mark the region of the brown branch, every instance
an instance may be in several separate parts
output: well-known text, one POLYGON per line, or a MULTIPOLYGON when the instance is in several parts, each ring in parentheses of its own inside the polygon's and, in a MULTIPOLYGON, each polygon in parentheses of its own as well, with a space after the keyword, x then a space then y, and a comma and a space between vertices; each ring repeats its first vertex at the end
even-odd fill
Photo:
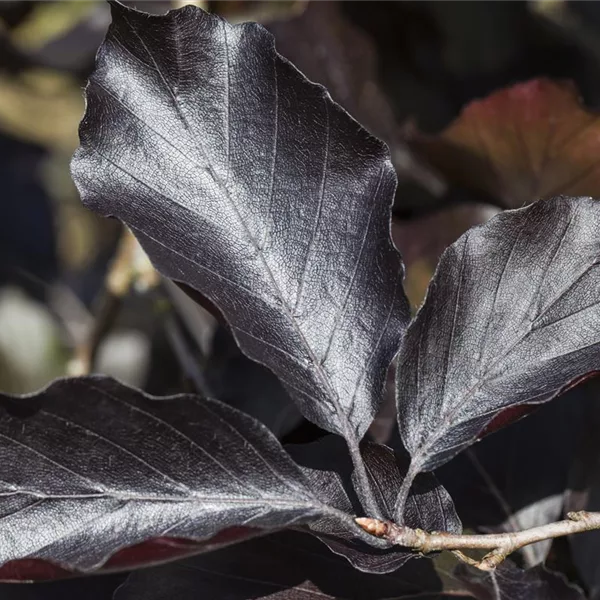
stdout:
POLYGON ((482 570, 489 571, 493 570, 510 554, 528 545, 545 540, 582 532, 600 529, 600 512, 579 511, 568 513, 568 519, 521 531, 496 534, 467 535, 442 532, 426 532, 420 529, 414 529, 389 522, 368 518, 355 518, 358 525, 372 535, 389 540, 393 544, 405 547, 424 554, 435 551, 449 550, 453 552, 460 559, 482 570), (460 551, 466 549, 481 549, 492 550, 479 561, 469 558, 460 551))
POLYGON ((184 375, 193 385, 195 391, 208 398, 213 397, 210 387, 200 367, 199 362, 191 349, 179 324, 177 319, 171 314, 165 321, 165 330, 173 351, 179 363, 184 375))
POLYGON ((103 293, 99 303, 99 308, 91 328, 84 340, 76 346, 73 358, 70 362, 68 369, 70 376, 76 376, 87 375, 92 371, 96 355, 101 343, 107 334, 112 328, 120 312, 124 300, 134 285, 143 291, 158 285, 159 279, 149 260, 143 252, 136 239, 128 229, 124 229, 117 249, 105 278, 103 293))

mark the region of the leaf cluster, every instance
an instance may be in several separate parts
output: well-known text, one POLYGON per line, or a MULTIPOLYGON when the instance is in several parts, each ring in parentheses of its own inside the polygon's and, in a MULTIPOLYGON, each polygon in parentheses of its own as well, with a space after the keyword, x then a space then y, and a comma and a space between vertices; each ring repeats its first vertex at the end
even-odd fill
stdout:
MULTIPOLYGON (((276 51, 271 33, 253 23, 234 25, 192 6, 153 17, 113 1, 111 25, 86 89, 87 106, 71 171, 85 206, 126 223, 162 275, 199 293, 218 309, 242 351, 277 376, 304 417, 327 433, 316 442, 286 447, 259 421, 217 400, 190 395, 156 399, 104 376, 58 380, 34 397, 0 399, 0 579, 18 581, 127 569, 184 558, 155 570, 136 572, 116 594, 117 600, 197 597, 260 598, 356 597, 357 585, 363 598, 444 597, 444 571, 428 559, 368 534, 356 524, 355 517, 372 517, 427 531, 460 533, 463 528, 450 494, 433 473, 477 441, 553 399, 600 368, 600 205, 589 197, 559 196, 500 214, 463 235, 443 253, 422 306, 412 318, 403 285, 404 265, 390 235, 390 213, 397 181, 387 147, 276 51), (382 405, 388 371, 393 360, 396 368, 397 432, 385 446, 364 437, 382 405)), ((580 592, 541 567, 525 572, 509 564, 493 574, 479 574, 465 567, 447 574, 467 597, 579 598, 580 592)))

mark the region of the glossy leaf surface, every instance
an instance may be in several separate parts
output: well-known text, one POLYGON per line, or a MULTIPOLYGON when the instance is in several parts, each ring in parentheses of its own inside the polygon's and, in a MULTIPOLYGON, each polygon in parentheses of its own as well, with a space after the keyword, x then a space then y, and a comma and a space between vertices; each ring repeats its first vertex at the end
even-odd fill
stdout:
POLYGON ((435 469, 475 441, 487 426, 506 422, 503 411, 550 400, 574 382, 600 367, 600 332, 597 327, 600 317, 600 205, 589 198, 557 198, 495 216, 486 224, 468 232, 444 253, 424 304, 409 329, 399 357, 397 382, 399 423, 403 443, 411 455, 413 472, 435 469))
MULTIPOLYGON (((35 397, 18 399, 0 397, 0 564, 31 559, 46 561, 70 570, 87 571, 101 567, 117 550, 157 538, 208 540, 207 550, 268 530, 315 521, 327 515, 353 526, 351 517, 324 505, 310 487, 310 483, 263 424, 221 403, 184 395, 163 400, 151 399, 108 378, 93 377, 58 381, 35 397)), ((155 550, 145 557, 147 563, 163 558, 155 550)))
POLYGON ((73 176, 86 205, 106 215, 116 216, 130 226, 159 270, 172 279, 184 282, 207 295, 222 311, 244 353, 274 370, 298 403, 304 415, 323 428, 344 435, 355 448, 376 413, 390 361, 397 350, 409 314, 402 287, 403 266, 389 236, 390 211, 396 180, 385 146, 368 134, 333 101, 322 87, 311 83, 275 52, 272 35, 256 24, 232 25, 191 5, 161 17, 149 16, 112 3, 113 21, 87 89, 87 111, 80 130, 81 146, 73 161, 73 176))

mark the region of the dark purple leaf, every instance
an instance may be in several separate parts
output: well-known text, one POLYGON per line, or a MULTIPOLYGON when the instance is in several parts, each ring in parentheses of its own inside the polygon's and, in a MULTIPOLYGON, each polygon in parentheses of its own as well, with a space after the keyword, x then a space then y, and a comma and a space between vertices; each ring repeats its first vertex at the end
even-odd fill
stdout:
POLYGON ((322 544, 308 536, 297 533, 286 532, 265 537, 207 555, 199 556, 162 567, 133 573, 115 595, 115 600, 195 600, 202 598, 213 600, 245 600, 254 599, 285 600, 337 600, 350 599, 373 600, 415 598, 422 600, 441 600, 449 597, 442 592, 442 585, 429 560, 415 560, 389 575, 369 575, 353 569, 347 561, 331 554, 322 544))
MULTIPOLYGON (((353 479, 352 464, 342 437, 329 435, 313 443, 286 447, 296 462, 301 465, 312 489, 320 490, 327 502, 340 512, 354 514, 361 509, 353 490, 353 479)), ((357 538, 353 531, 327 516, 310 524, 310 529, 334 552, 346 557, 356 568, 369 573, 388 573, 397 569, 416 555, 396 548, 374 547, 357 538)), ((445 531, 459 533, 463 530, 449 495, 432 474, 426 473, 418 475, 411 490, 404 515, 405 521, 409 526, 430 531, 445 531)), ((394 454, 393 450, 385 446, 364 441, 361 445, 361 453, 380 514, 386 520, 397 521, 400 515, 395 512, 396 499, 409 462, 394 454)))
POLYGON ((202 292, 221 309, 244 353, 276 372, 307 418, 326 430, 344 435, 358 462, 358 443, 378 411, 388 365, 397 350, 408 319, 408 305, 402 289, 403 265, 390 239, 390 211, 396 180, 386 147, 360 127, 319 85, 313 84, 275 52, 272 35, 257 24, 232 25, 191 5, 163 16, 150 16, 112 3, 113 22, 98 55, 96 68, 87 88, 87 111, 80 128, 81 146, 73 159, 73 175, 85 205, 106 215, 117 216, 133 230, 159 271, 202 292))
MULTIPOLYGON (((259 422, 217 401, 182 395, 164 400, 149 398, 108 378, 92 377, 58 381, 37 396, 19 399, 0 396, 0 564, 33 561, 45 561, 69 570, 84 572, 100 569, 112 555, 107 568, 120 568, 167 559, 177 555, 213 549, 265 531, 304 524, 327 517, 343 530, 342 522, 361 536, 351 517, 327 505, 311 490, 309 480, 287 455, 273 435, 259 422), (175 538, 170 548, 144 547, 138 544, 154 539, 175 538), (183 540, 203 541, 205 546, 189 544, 183 540), (121 549, 138 545, 135 553, 121 549), (120 559, 113 558, 120 549, 120 559)), ((25 578, 28 570, 20 570, 20 578, 25 578)), ((0 569, 0 578, 8 577, 0 569)))
POLYGON ((584 600, 584 596, 578 588, 568 583, 563 575, 548 570, 542 566, 527 570, 521 570, 509 561, 505 561, 494 571, 486 572, 464 565, 459 565, 455 571, 455 575, 464 583, 467 590, 478 600, 584 600))
POLYGON ((518 210, 506 211, 464 235, 444 253, 424 304, 408 331, 399 357, 397 378, 399 423, 403 444, 412 456, 410 475, 438 467, 475 441, 492 420, 503 421, 503 410, 549 401, 570 385, 600 366, 600 332, 596 325, 600 317, 600 205, 590 198, 559 197, 518 210))

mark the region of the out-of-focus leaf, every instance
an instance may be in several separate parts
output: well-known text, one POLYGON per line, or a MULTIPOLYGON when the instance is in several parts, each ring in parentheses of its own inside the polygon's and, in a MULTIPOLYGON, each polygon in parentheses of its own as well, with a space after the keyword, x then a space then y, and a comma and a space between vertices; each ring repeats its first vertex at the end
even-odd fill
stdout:
POLYGON ((214 338, 210 355, 206 358, 205 369, 205 376, 212 395, 254 417, 263 423, 280 439, 302 423, 303 419, 297 407, 272 371, 249 359, 240 351, 230 333, 224 327, 219 327, 214 338))
POLYGON ((127 568, 217 547, 265 531, 314 522, 326 516, 333 527, 351 529, 362 537, 352 518, 323 503, 320 496, 266 428, 253 419, 221 403, 192 396, 173 397, 166 400, 152 399, 109 378, 61 379, 36 396, 25 398, 0 397, 0 564, 0 579, 32 579, 40 572, 40 561, 76 572, 87 572, 103 568, 127 568), (172 544, 147 545, 149 541, 174 539, 172 544), (147 543, 133 554, 131 546, 147 543), (123 553, 116 561, 115 552, 123 553))
POLYGON ((584 600, 584 596, 580 589, 568 583, 562 574, 556 573, 548 570, 542 566, 527 570, 521 570, 510 561, 505 561, 495 571, 485 572, 463 564, 458 566, 455 573, 458 578, 463 581, 467 590, 478 600, 584 600))
POLYGON ((600 332, 596 326, 600 313, 600 205, 590 198, 559 197, 518 210, 504 212, 464 235, 444 253, 424 304, 409 328, 398 359, 398 409, 401 438, 412 459, 409 475, 439 467, 475 441, 485 430, 491 431, 525 414, 524 406, 546 402, 600 367, 600 332))
POLYGON ((35 4, 27 19, 11 30, 10 34, 13 42, 24 51, 31 51, 41 47, 50 41, 60 37, 78 23, 97 10, 96 2, 79 2, 71 4, 67 3, 44 2, 35 4))
POLYGON ((394 220, 392 227, 392 236, 396 246, 400 251, 406 266, 406 274, 404 284, 407 295, 412 306, 417 308, 425 297, 428 285, 434 273, 441 255, 445 249, 453 243, 463 234, 472 227, 483 223, 500 211, 491 205, 467 203, 450 207, 420 218, 404 221, 394 220))
POLYGON ((56 377, 64 375, 66 366, 66 353, 61 343, 59 327, 45 305, 29 298, 19 288, 8 287, 0 289, 0 391, 17 394, 32 392, 45 385, 56 377))
MULTIPOLYGON (((562 511, 564 493, 567 488, 569 472, 575 459, 578 441, 585 426, 588 401, 593 402, 590 386, 584 385, 542 407, 526 419, 483 439, 436 471, 436 475, 452 496, 465 527, 485 532, 522 530, 558 520, 562 511)), ((541 542, 523 547, 520 551, 526 567, 532 567, 544 560, 549 548, 549 543, 541 542)))
POLYGON ((150 362, 151 346, 149 337, 141 331, 134 329, 121 328, 106 335, 99 346, 95 362, 94 371, 117 379, 123 383, 132 387, 142 387, 147 379, 150 362))
POLYGON ((333 1, 311 1, 301 15, 295 18, 267 24, 268 28, 275 36, 277 50, 296 65, 310 79, 325 86, 335 101, 340 103, 350 114, 372 133, 387 143, 391 150, 393 162, 397 172, 402 179, 418 180, 435 195, 441 195, 445 190, 445 183, 432 171, 415 159, 405 140, 391 106, 379 85, 376 49, 368 36, 344 16, 341 3, 333 1))
POLYGON ((103 214, 117 216, 131 227, 157 268, 172 279, 182 281, 207 295, 222 311, 244 353, 275 371, 306 417, 324 429, 342 434, 359 462, 358 444, 377 412, 389 364, 397 350, 410 313, 402 287, 403 266, 390 238, 390 208, 397 179, 384 145, 370 135, 334 103, 322 87, 309 82, 294 67, 275 52, 272 36, 258 24, 232 25, 191 5, 159 17, 147 15, 112 3, 113 20, 87 89, 87 111, 80 128, 81 146, 73 159, 73 175, 85 204, 103 214))
POLYGON ((115 595, 115 600, 195 600, 202 598, 213 600, 247 600, 251 599, 288 600, 335 600, 351 599, 372 600, 418 598, 422 600, 445 600, 458 595, 446 596, 430 560, 414 560, 393 573, 386 575, 369 575, 356 570, 345 560, 330 553, 318 541, 297 533, 286 532, 269 536, 207 555, 203 555, 158 568, 133 573, 115 595))
POLYGON ((600 196, 600 171, 597 158, 600 147, 600 116, 581 106, 576 88, 570 82, 556 82, 545 79, 537 79, 495 92, 483 100, 477 100, 466 106, 459 117, 437 137, 412 132, 410 145, 451 182, 482 192, 506 208, 517 208, 541 198, 547 198, 562 194, 573 196, 600 196))
POLYGON ((30 285, 32 280, 53 281, 59 272, 52 201, 44 188, 43 171, 46 154, 43 149, 35 145, 27 144, 13 138, 0 135, 0 180, 2 184, 2 199, 0 205, 0 283, 17 282, 41 298, 40 286, 30 285))
POLYGON ((114 248, 121 233, 122 226, 118 221, 103 218, 84 207, 69 172, 70 157, 60 152, 54 152, 48 156, 43 165, 43 185, 53 201, 54 217, 56 231, 59 262, 65 272, 71 274, 70 284, 88 305, 91 297, 95 297, 104 278, 107 262, 114 252, 114 248), (95 278, 99 284, 90 284, 95 278))
MULTIPOLYGON (((87 11, 83 11, 79 19, 73 19, 74 23, 65 23, 66 29, 58 35, 39 39, 37 43, 28 45, 28 54, 35 63, 44 67, 78 74, 89 71, 93 64, 95 54, 102 41, 110 22, 110 11, 108 6, 105 2, 96 3, 89 2, 87 11)), ((58 3, 63 6, 70 6, 65 3, 58 3)))
POLYGON ((579 4, 569 7, 568 2, 566 2, 566 8, 570 9, 576 16, 588 26, 590 31, 596 31, 600 25, 600 14, 598 7, 592 6, 594 5, 587 6, 579 4))
POLYGON ((31 69, 16 78, 0 74, 0 130, 19 138, 39 144, 50 149, 71 153, 77 145, 76 129, 83 109, 83 99, 79 85, 71 77, 42 69, 31 69))
POLYGON ((11 0, 0 4, 0 22, 10 30, 22 23, 30 15, 34 8, 33 4, 16 0, 11 0))
POLYGON ((164 280, 163 284, 173 306, 185 325, 187 330, 197 346, 205 356, 211 353, 213 341, 217 324, 215 319, 210 313, 197 303, 192 300, 188 295, 175 284, 168 280, 164 280))
MULTIPOLYGON (((353 490, 352 463, 343 439, 334 435, 329 435, 313 443, 286 447, 296 462, 302 466, 311 488, 321 490, 333 507, 344 513, 352 513, 361 509, 353 490)), ((311 523, 310 529, 318 535, 332 551, 345 557, 357 568, 368 573, 388 573, 399 568, 416 555, 396 547, 379 549, 369 546, 355 536, 352 531, 342 527, 333 527, 328 517, 319 522, 311 523)), ((404 522, 411 527, 431 531, 462 532, 462 525, 449 495, 431 473, 420 474, 411 490, 404 515, 404 522)), ((406 458, 394 454, 393 450, 386 446, 363 441, 361 445, 361 452, 382 518, 395 522, 402 516, 395 512, 397 496, 408 466, 406 458)))
POLYGON ((527 15, 526 7, 519 3, 492 3, 485 4, 474 2, 433 2, 426 5, 433 18, 443 40, 443 58, 445 70, 455 76, 461 81, 468 77, 479 77, 485 81, 485 76, 491 73, 501 72, 526 49, 527 40, 523 34, 523 22, 527 15))
MULTIPOLYGON (((287 19, 292 18, 303 12, 310 0, 211 0, 209 10, 225 18, 232 23, 239 23, 247 21, 254 21, 265 24, 277 19, 287 19)), ((196 2, 186 2, 193 3, 203 8, 206 3, 196 2)))

